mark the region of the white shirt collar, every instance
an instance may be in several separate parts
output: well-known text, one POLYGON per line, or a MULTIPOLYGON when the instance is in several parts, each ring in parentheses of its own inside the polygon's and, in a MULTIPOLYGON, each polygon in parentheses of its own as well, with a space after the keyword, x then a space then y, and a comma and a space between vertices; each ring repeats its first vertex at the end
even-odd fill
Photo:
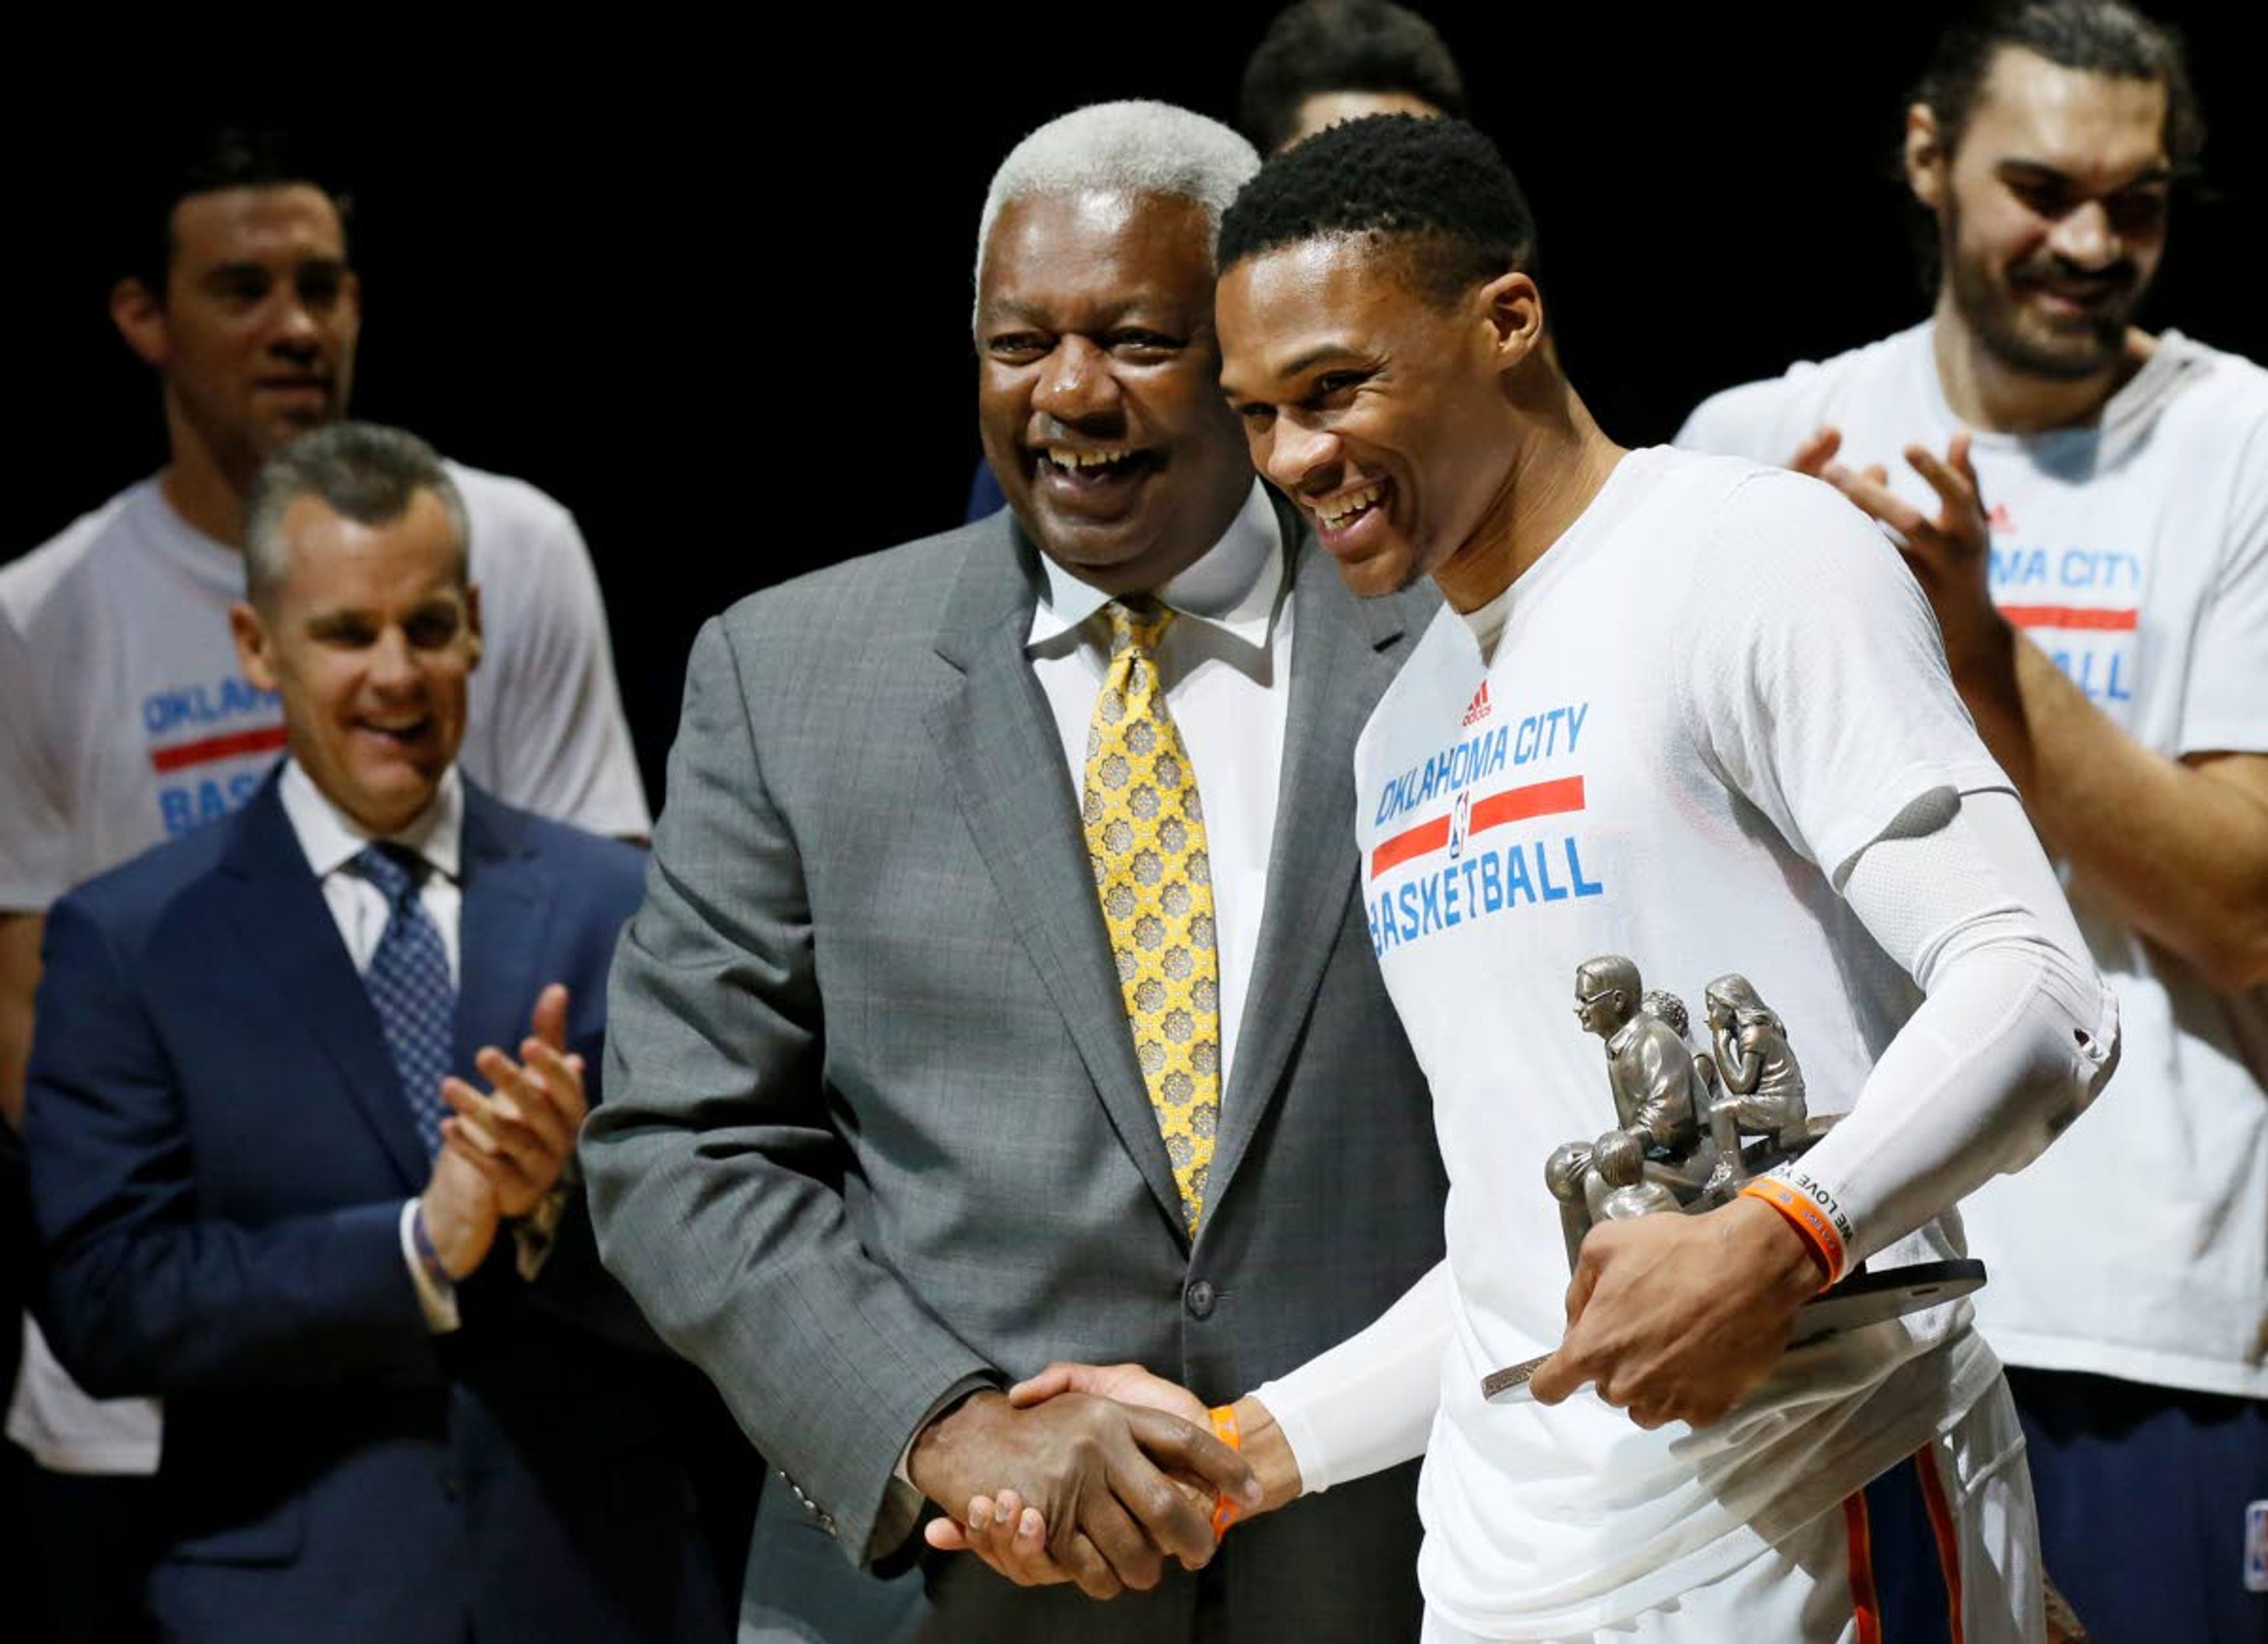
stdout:
MULTIPOLYGON (((1209 623, 1256 649, 1266 650, 1285 581, 1285 554, 1281 529, 1263 483, 1256 480, 1245 503, 1212 548, 1155 593, 1160 603, 1180 613, 1209 623)), ((1112 596, 1075 576, 1041 553, 1045 583, 1035 609, 1027 649, 1035 649, 1082 624, 1101 609, 1112 596)))
MULTIPOLYGON (((364 828, 319 789, 294 759, 286 759, 279 785, 279 798, 311 866, 320 880, 341 870, 379 836, 364 828)), ((431 868, 453 883, 460 878, 463 804, 462 782, 453 763, 443 776, 432 801, 409 825, 384 838, 414 850, 431 868)))

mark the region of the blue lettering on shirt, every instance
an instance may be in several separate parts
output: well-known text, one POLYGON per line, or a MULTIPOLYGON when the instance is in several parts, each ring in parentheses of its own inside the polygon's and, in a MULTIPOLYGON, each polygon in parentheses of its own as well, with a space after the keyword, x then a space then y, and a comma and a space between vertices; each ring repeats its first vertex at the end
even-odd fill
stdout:
POLYGON ((1374 952, 1381 956, 1389 949, 1522 905, 1565 901, 1604 895, 1604 884, 1585 873, 1580 837, 1570 834, 1506 845, 1415 877, 1370 899, 1366 914, 1374 952), (1564 882, 1557 876, 1555 861, 1565 866, 1564 882))
POLYGON ((161 823, 167 837, 179 837, 243 808, 254 796, 264 779, 264 772, 246 772, 222 782, 208 778, 160 789, 158 794, 161 823))
POLYGON ((159 690, 144 699, 140 708, 146 732, 152 737, 163 735, 184 724, 215 724, 252 716, 272 717, 280 711, 280 698, 276 693, 260 689, 239 676, 226 676, 209 686, 202 683, 159 690))

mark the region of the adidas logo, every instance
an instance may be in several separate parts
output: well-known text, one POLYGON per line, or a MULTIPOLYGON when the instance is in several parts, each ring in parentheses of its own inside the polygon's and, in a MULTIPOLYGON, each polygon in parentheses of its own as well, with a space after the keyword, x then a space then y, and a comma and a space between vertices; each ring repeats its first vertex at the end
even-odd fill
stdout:
POLYGON ((1462 727, 1468 727, 1490 716, 1491 709, 1487 683, 1484 679, 1465 712, 1461 723, 1462 727))

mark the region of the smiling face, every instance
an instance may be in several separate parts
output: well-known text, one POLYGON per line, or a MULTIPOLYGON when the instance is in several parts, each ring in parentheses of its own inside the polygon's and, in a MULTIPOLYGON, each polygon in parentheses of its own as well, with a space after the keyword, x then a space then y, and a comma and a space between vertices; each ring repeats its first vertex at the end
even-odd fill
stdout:
POLYGON ((1076 576, 1113 593, 1152 591, 1202 555, 1220 537, 1250 491, 1253 478, 1235 425, 1219 399, 1209 222, 1197 202, 1164 196, 1092 193, 1012 201, 998 213, 985 250, 976 312, 980 426, 986 457, 1022 527, 1048 556, 1076 576))
POLYGON ((289 565, 263 609, 240 603, 231 613, 239 655, 249 679, 282 695, 291 753, 326 796, 375 834, 397 832, 428 805, 463 739, 468 679, 481 652, 477 591, 464 582, 463 547, 438 496, 425 489, 395 519, 372 525, 345 517, 313 494, 298 496, 284 511, 279 527, 289 565))
POLYGON ((1507 334, 1497 307, 1505 288, 1532 296, 1533 283, 1516 274, 1441 308, 1413 290, 1401 270, 1401 256, 1353 235, 1311 239, 1239 261, 1222 276, 1216 305, 1223 347, 1222 393, 1242 421, 1253 465, 1304 511, 1352 591, 1368 598, 1392 592, 1435 572, 1482 533, 1506 503, 1518 435, 1503 376, 1534 344, 1507 334))
POLYGON ((330 196, 311 185, 229 188, 186 197, 174 209, 171 227, 173 257, 162 294, 128 280, 114 299, 114 312, 131 347, 162 373, 172 409, 228 472, 248 476, 261 460, 298 435, 342 415, 350 391, 360 316, 358 285, 346 261, 343 223, 330 196))
POLYGON ((2004 363, 2036 376, 2071 381, 2108 371, 2119 361, 2133 312, 2155 273, 2164 249, 2171 170, 2165 143, 2167 98, 2163 84, 2066 69, 2024 49, 2004 48, 1993 61, 1956 150, 1948 157, 1936 143, 1934 121, 1925 107, 1910 115, 1907 165, 1916 195, 1939 217, 1945 288, 1952 318, 2004 363))

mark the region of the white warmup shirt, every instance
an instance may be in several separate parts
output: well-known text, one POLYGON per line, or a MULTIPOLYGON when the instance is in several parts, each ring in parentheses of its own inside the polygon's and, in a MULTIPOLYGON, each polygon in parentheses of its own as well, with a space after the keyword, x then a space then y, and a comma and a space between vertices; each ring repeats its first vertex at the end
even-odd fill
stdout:
MULTIPOLYGON (((0 910, 40 911, 83 880, 243 805, 275 762, 284 741, 280 701, 241 677, 225 613, 242 591, 242 555, 188 526, 150 480, 131 488, 0 572, 0 694, 9 704, 9 731, 0 738, 0 910)), ((470 517, 470 573, 481 586, 485 653, 473 679, 460 767, 505 802, 605 834, 645 834, 651 824, 617 690, 600 593, 585 546, 565 509, 527 483, 450 464, 470 517)), ((51 1471, 146 1474, 158 1464, 157 1406, 142 1400, 92 1401, 72 1385, 28 1320, 25 1356, 6 1434, 51 1471)))
MULTIPOLYGON (((2031 1170, 1992 1183, 1963 1204, 1972 1246, 1993 1273, 1977 1306, 1979 1324, 2007 1361, 2257 1398, 2268 1396, 2268 988, 2224 998, 2145 939, 2080 879, 2067 887, 2096 965, 2117 991, 2125 1047, 2115 1092, 2031 1170)), ((2124 730, 2156 752, 2268 752, 2268 371, 2170 332, 2092 426, 2026 437, 1976 433, 1972 457, 1991 519, 1993 598, 2124 730)), ((1822 424, 1843 430, 1840 462, 1887 466, 1894 490, 1933 515, 1940 503, 1901 454, 1911 444, 1942 453, 1962 425, 1945 400, 1926 323, 1873 345, 1715 396, 1693 414, 1678 444, 1780 463, 1822 424)))
MULTIPOLYGON (((1574 1016, 1577 965, 1616 952, 1699 1011, 1702 987, 1721 972, 1743 972, 1787 1024, 1816 1114, 1845 1111, 1919 994, 1869 937, 1828 879, 1919 800, 2007 788, 1954 694, 1928 607, 1889 548, 1829 488, 1795 476, 1658 449, 1627 455, 1585 514, 1510 590, 1492 664, 1464 620, 1443 611, 1381 701, 1356 752, 1363 895, 1386 983, 1432 1087, 1449 1178, 1447 1299, 1454 1323, 1419 1496, 1427 1534, 1419 1570, 1429 1606, 1448 1623, 1487 1637, 1550 1637, 1609 1626, 1734 1568, 1953 1425, 1994 1383, 1998 1368, 1957 1304, 1795 1351, 1734 1415, 1710 1428, 1645 1431, 1587 1391, 1557 1408, 1484 1404, 1484 1375, 1557 1347, 1565 1330, 1562 1229, 1543 1167, 1559 1143, 1594 1138, 1614 1122, 1604 1047, 1574 1016)), ((1884 1266, 1961 1253, 1957 1225, 1930 1224, 1874 1257, 1884 1266)))

